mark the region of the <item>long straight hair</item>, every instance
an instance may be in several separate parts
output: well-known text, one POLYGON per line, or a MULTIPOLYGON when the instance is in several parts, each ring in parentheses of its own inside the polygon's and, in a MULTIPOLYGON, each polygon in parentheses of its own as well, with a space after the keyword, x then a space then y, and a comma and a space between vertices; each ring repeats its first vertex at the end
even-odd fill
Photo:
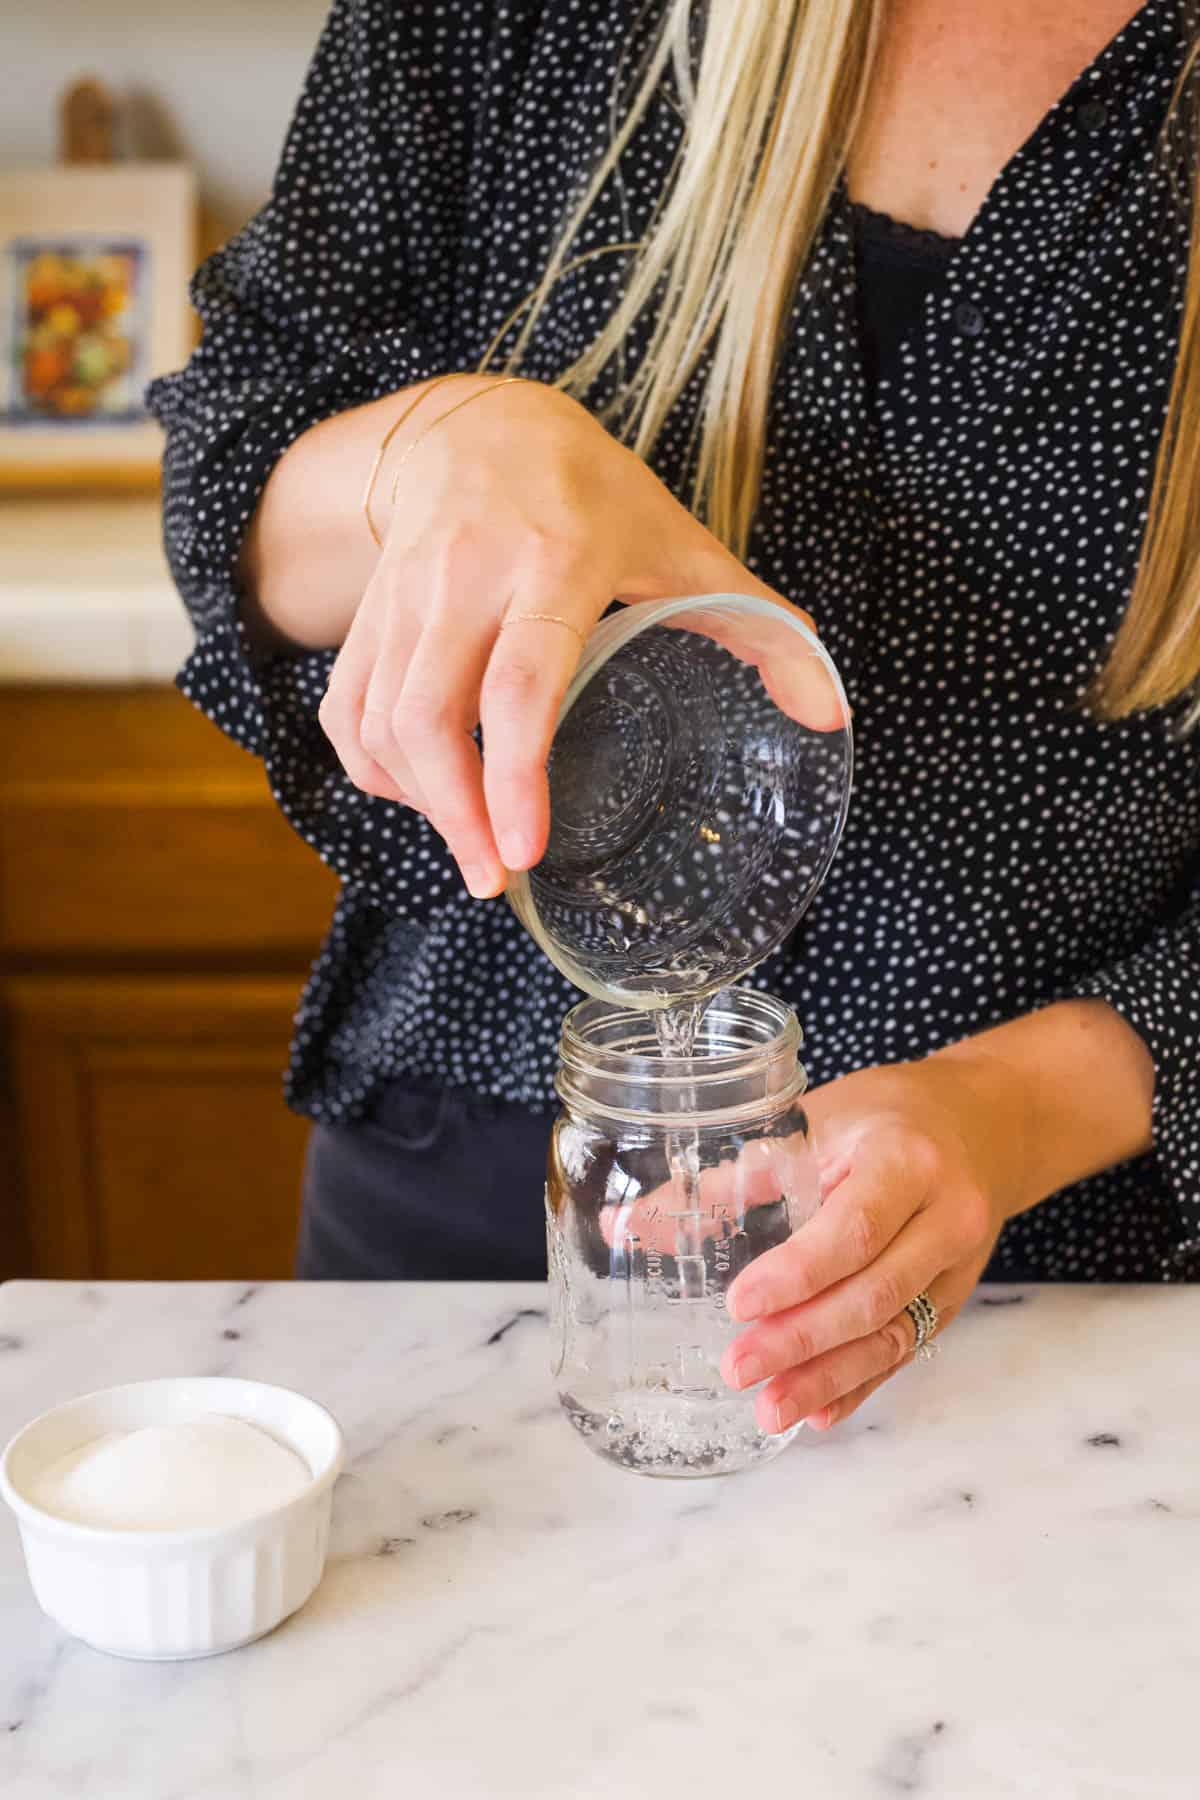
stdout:
MULTIPOLYGON (((645 355, 609 407, 634 451, 647 456, 703 358, 709 358, 696 420, 693 506, 734 554, 744 558, 762 487, 769 396, 800 272, 809 257, 863 113, 876 65, 886 0, 707 0, 702 41, 696 52, 695 0, 666 0, 663 23, 630 96, 617 96, 611 141, 565 227, 506 360, 515 369, 552 288, 569 268, 569 248, 671 67, 686 127, 674 170, 643 242, 616 248, 636 252, 619 302, 588 349, 558 380, 566 390, 581 396, 617 361, 633 324, 646 312, 654 320, 645 355)), ((1135 577, 1123 622, 1088 698, 1103 716, 1117 718, 1184 700, 1187 725, 1200 721, 1200 208, 1196 201, 1195 136, 1186 130, 1191 249, 1178 352, 1135 577)), ((1192 51, 1170 114, 1177 126, 1197 56, 1192 51)))

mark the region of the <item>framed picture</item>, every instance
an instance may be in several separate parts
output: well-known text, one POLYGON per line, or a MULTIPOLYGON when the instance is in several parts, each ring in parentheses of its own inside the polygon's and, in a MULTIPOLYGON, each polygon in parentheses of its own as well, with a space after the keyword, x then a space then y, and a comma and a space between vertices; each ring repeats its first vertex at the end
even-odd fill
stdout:
POLYGON ((162 433, 144 409, 143 396, 147 381, 184 363, 194 340, 194 321, 185 290, 195 262, 196 194, 191 168, 169 162, 0 171, 0 491, 76 488, 151 487, 157 482, 162 433))

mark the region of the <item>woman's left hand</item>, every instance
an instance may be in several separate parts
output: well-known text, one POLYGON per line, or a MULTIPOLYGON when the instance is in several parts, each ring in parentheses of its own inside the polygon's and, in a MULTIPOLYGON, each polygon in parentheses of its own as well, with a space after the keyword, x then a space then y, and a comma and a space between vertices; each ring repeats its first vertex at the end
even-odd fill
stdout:
POLYGON ((725 1353, 721 1373, 735 1389, 764 1383, 755 1401, 759 1424, 768 1432, 784 1431, 802 1419, 821 1430, 850 1415, 872 1391, 912 1358, 916 1330, 904 1307, 927 1290, 939 1313, 939 1331, 953 1319, 978 1281, 1005 1220, 1031 1203, 1025 1186, 1030 1107, 1017 1071, 1004 1060, 963 1044, 919 1062, 862 1070, 813 1091, 807 1102, 820 1167, 822 1206, 787 1242, 761 1256, 740 1275, 727 1298, 732 1317, 752 1322, 725 1353))

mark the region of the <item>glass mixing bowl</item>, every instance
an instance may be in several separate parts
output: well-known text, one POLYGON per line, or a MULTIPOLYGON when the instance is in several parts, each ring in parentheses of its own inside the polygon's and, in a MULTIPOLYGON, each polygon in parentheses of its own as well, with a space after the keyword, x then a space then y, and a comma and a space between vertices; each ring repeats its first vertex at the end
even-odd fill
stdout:
POLYGON ((632 605, 605 618, 591 635, 562 707, 548 765, 551 824, 547 852, 531 871, 511 875, 507 895, 522 922, 552 961, 584 992, 617 1003, 651 1010, 711 994, 736 983, 793 932, 825 877, 845 823, 852 776, 851 714, 839 675, 828 653, 796 612, 759 597, 723 594, 632 605))

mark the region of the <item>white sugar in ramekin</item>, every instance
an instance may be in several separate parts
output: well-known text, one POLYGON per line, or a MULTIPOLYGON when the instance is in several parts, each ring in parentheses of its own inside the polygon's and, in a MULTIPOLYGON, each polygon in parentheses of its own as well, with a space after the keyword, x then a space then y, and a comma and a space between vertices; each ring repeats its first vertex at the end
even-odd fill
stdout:
POLYGON ((165 1378, 117 1387, 78 1397, 32 1420, 9 1444, 0 1463, 0 1492, 16 1514, 30 1579, 40 1606, 70 1634, 105 1652, 138 1659, 167 1660, 218 1654, 263 1636, 305 1603, 322 1579, 328 1540, 333 1488, 345 1458, 342 1433, 331 1415, 317 1403, 291 1390, 231 1377, 165 1378), (27 1497, 38 1477, 59 1458, 107 1433, 213 1416, 236 1417, 257 1426, 297 1453, 311 1472, 310 1484, 286 1502, 231 1526, 170 1531, 124 1531, 80 1525, 49 1514, 27 1497))

